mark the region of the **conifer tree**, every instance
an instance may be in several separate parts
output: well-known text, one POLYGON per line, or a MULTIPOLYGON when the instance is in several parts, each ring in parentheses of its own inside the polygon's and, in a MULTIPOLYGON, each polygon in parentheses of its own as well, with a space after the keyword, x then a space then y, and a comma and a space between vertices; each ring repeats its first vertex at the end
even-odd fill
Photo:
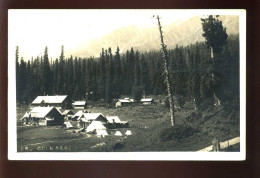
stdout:
POLYGON ((132 88, 132 95, 134 96, 135 100, 140 101, 142 96, 143 90, 140 79, 140 67, 139 62, 140 64, 139 57, 139 53, 137 49, 135 56, 135 61, 134 76, 134 84, 132 88))
POLYGON ((20 47, 16 46, 16 54, 15 52, 16 60, 15 58, 16 64, 16 97, 18 102, 21 102, 21 96, 20 87, 21 83, 20 78, 20 72, 19 68, 20 70, 19 57, 19 48, 20 47))
POLYGON ((74 91, 73 88, 74 87, 73 82, 74 76, 73 65, 74 67, 73 63, 73 59, 72 54, 71 56, 68 60, 68 67, 67 71, 68 69, 68 73, 67 77, 68 76, 67 80, 68 86, 68 95, 72 96, 74 91))
POLYGON ((120 54, 120 50, 118 46, 117 48, 114 59, 114 80, 113 85, 115 90, 114 93, 114 97, 117 98, 122 94, 122 68, 120 54))
POLYGON ((219 54, 222 50, 223 46, 227 43, 227 38, 228 36, 226 32, 226 28, 223 27, 222 23, 223 22, 218 19, 218 15, 214 16, 210 14, 207 18, 201 19, 202 23, 202 27, 204 32, 202 35, 206 40, 206 44, 210 51, 212 61, 211 64, 212 65, 211 70, 212 68, 211 75, 211 85, 210 87, 213 93, 213 94, 215 101, 215 105, 221 105, 221 101, 220 97, 221 93, 219 92, 219 88, 221 84, 221 77, 217 71, 219 67, 220 63, 220 57, 215 55, 219 54))
POLYGON ((200 96, 200 68, 199 64, 200 66, 199 55, 199 50, 197 45, 196 44, 196 49, 193 61, 192 84, 192 95, 194 103, 195 109, 198 109, 200 102, 199 104, 200 96))
POLYGON ((59 59, 58 75, 58 79, 57 84, 58 82, 57 87, 58 85, 57 89, 59 94, 64 94, 64 58, 65 60, 64 53, 64 46, 62 45, 61 49, 61 53, 59 59))
POLYGON ((48 55, 48 47, 46 46, 45 48, 43 60, 42 69, 42 75, 43 89, 44 95, 45 95, 49 94, 49 90, 50 86, 49 81, 50 83, 50 71, 51 73, 50 67, 48 55))
POLYGON ((174 88, 175 86, 175 92, 178 104, 178 105, 181 109, 184 103, 184 98, 182 97, 185 97, 188 91, 186 86, 187 84, 188 72, 183 53, 182 54, 183 49, 177 46, 176 49, 176 57, 175 59, 177 63, 177 70, 175 70, 176 74, 175 83, 174 88))
POLYGON ((19 92, 20 102, 25 102, 25 95, 24 95, 26 88, 27 83, 26 82, 26 63, 23 58, 22 56, 19 69, 20 86, 19 88, 20 94, 19 92))
POLYGON ((113 61, 111 48, 109 48, 108 51, 106 64, 106 87, 105 96, 105 100, 107 103, 111 103, 113 95, 112 92, 112 90, 113 86, 112 88, 113 74, 113 61))
POLYGON ((102 51, 100 55, 99 67, 99 71, 97 72, 99 72, 98 85, 98 93, 99 97, 104 99, 105 95, 106 81, 105 77, 106 73, 106 60, 104 48, 102 48, 102 51))
POLYGON ((26 67, 25 76, 26 74, 26 81, 24 95, 24 102, 28 103, 29 102, 33 100, 35 95, 34 92, 34 88, 35 90, 34 86, 32 72, 31 66, 31 62, 29 61, 28 60, 26 67))
POLYGON ((150 92, 149 90, 150 86, 149 71, 148 65, 147 64, 145 60, 144 54, 142 54, 140 60, 139 64, 140 66, 140 83, 142 87, 143 91, 143 93, 149 94, 150 92))
POLYGON ((59 70, 59 65, 57 57, 56 59, 53 65, 54 65, 53 68, 53 89, 52 89, 54 94, 56 94, 57 96, 58 92, 58 84, 59 70))

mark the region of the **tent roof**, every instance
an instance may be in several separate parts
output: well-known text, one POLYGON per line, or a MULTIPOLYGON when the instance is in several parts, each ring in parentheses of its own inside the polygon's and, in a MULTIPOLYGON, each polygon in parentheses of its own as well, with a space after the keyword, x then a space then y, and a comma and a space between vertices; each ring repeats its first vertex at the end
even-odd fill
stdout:
POLYGON ((133 102, 127 99, 120 99, 117 101, 128 103, 133 102))
POLYGON ((132 132, 129 130, 127 130, 125 134, 126 135, 132 135, 132 132))
POLYGON ((97 119, 100 115, 103 116, 102 113, 83 113, 84 117, 84 118, 81 119, 84 121, 88 121, 97 119))
POLYGON ((149 102, 153 101, 153 98, 145 98, 141 99, 141 102, 149 102))
POLYGON ((83 111, 82 110, 78 111, 75 115, 74 114, 72 118, 77 117, 81 117, 83 115, 83 111))
POLYGON ((97 135, 109 135, 106 130, 97 130, 97 135))
POLYGON ((121 121, 118 116, 108 116, 106 117, 109 123, 115 123, 113 122, 118 123, 121 123, 121 121), (113 121, 113 120, 114 120, 115 121, 113 121))
POLYGON ((69 122, 64 122, 64 123, 66 126, 66 128, 70 128, 74 126, 69 122))
POLYGON ((106 127, 99 121, 94 121, 88 126, 86 131, 89 132, 96 130, 106 130, 106 127))
POLYGON ((58 103, 62 103, 68 96, 69 95, 58 95, 56 96, 39 96, 31 103, 34 104, 41 104, 43 102, 52 104, 50 103, 56 103, 54 104, 58 103))
POLYGON ((21 117, 21 121, 22 119, 30 117, 28 113, 26 112, 22 118, 21 117))
POLYGON ((37 107, 33 108, 30 112, 31 116, 33 117, 40 118, 44 118, 51 110, 55 109, 58 110, 54 107, 37 107))
POLYGON ((86 101, 74 101, 76 102, 72 103, 72 105, 81 106, 83 105, 83 107, 86 103, 86 101))
POLYGON ((66 115, 71 112, 73 114, 74 114, 73 111, 69 110, 66 110, 61 114, 66 115))
POLYGON ((118 136, 122 136, 122 135, 121 131, 116 131, 115 135, 118 136))

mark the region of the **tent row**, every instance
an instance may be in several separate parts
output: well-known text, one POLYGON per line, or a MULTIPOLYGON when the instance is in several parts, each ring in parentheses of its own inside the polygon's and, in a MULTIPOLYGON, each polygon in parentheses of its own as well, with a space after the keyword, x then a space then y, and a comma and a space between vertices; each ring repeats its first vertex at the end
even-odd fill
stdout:
MULTIPOLYGON (((99 121, 94 121, 86 128, 86 132, 91 134, 95 134, 99 137, 104 137, 109 135, 107 131, 107 128, 99 121)), ((121 131, 116 131, 114 135, 117 136, 121 136, 123 135, 121 131)), ((129 130, 128 129, 125 133, 125 135, 128 135, 126 136, 132 135, 132 132, 129 130)))
MULTIPOLYGON (((101 123, 103 122, 98 121, 94 121, 85 129, 86 133, 91 134, 95 134, 99 137, 100 135, 100 137, 104 137, 109 135, 107 131, 107 128, 101 123)), ((67 129, 71 129, 74 128, 72 124, 71 125, 70 121, 66 121, 68 122, 64 122, 64 126, 65 125, 67 129)), ((116 131, 114 135, 117 136, 121 136, 123 135, 121 131, 116 131)), ((128 129, 125 133, 125 135, 130 136, 128 135, 132 135, 132 132, 129 130, 128 129)))
MULTIPOLYGON (((104 137, 109 135, 106 130, 100 130, 98 131, 97 131, 96 135, 99 137, 104 137)), ((117 136, 123 136, 122 132, 120 131, 116 131, 114 135, 117 136)), ((133 134, 132 133, 130 130, 127 130, 125 133, 125 135, 129 136, 133 134)))
MULTIPOLYGON (((64 123, 64 125, 67 129, 78 128, 79 128, 81 132, 84 131, 91 134, 95 134, 102 137, 107 136, 108 134, 106 130, 109 129, 124 128, 129 126, 128 121, 121 121, 118 116, 106 116, 106 117, 101 113, 90 113, 86 110, 80 110, 75 114, 72 112, 68 111, 64 111, 63 113, 67 119, 64 123), (75 125, 75 121, 77 121, 77 125, 74 127, 70 124, 67 123, 73 122, 75 125), (73 113, 74 115, 71 114, 73 113), (67 115, 70 114, 69 116, 67 115)), ((116 132, 115 136, 118 136, 123 135, 119 132, 116 132)), ((131 131, 127 131, 126 135, 131 135, 131 131)))
POLYGON ((81 128, 86 128, 88 125, 94 121, 99 121, 107 127, 111 129, 116 128, 124 128, 129 126, 129 122, 127 121, 121 121, 118 116, 105 116, 101 113, 89 113, 89 112, 85 110, 81 110, 76 113, 77 114, 71 115, 65 115, 66 120, 77 121, 78 123, 78 127, 81 128))

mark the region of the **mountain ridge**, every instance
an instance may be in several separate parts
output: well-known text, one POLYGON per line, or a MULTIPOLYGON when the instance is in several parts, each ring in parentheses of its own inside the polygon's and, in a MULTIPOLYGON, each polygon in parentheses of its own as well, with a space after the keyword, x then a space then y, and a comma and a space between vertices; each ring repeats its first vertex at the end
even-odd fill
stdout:
MULTIPOLYGON (((76 48, 68 50, 66 54, 71 54, 78 57, 86 57, 93 56, 98 57, 100 53, 102 48, 106 49, 111 47, 112 51, 116 51, 117 45, 123 53, 133 47, 141 52, 145 52, 153 50, 158 50, 161 48, 160 43, 160 39, 158 27, 156 26, 149 28, 140 28, 137 26, 129 26, 117 29, 102 37, 86 42, 79 44, 76 48)), ((176 45, 181 46, 185 46, 199 42, 205 41, 202 35, 203 31, 202 30, 201 21, 199 16, 196 16, 181 22, 169 24, 164 26, 162 23, 162 29, 164 33, 164 40, 166 45, 170 48, 174 48, 176 45)), ((239 16, 224 16, 224 15, 219 18, 222 22, 224 27, 226 27, 228 35, 235 34, 239 34, 239 16)))

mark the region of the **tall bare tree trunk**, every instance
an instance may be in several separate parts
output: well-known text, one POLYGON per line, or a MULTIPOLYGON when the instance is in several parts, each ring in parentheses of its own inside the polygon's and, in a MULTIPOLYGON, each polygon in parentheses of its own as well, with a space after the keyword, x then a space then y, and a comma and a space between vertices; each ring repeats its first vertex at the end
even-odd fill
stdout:
MULTIPOLYGON (((221 101, 220 100, 216 95, 214 91, 213 90, 213 94, 215 102, 214 105, 219 106, 221 105, 221 101)), ((213 49, 214 48, 210 47, 211 59, 214 60, 214 54, 213 49)), ((212 76, 212 80, 214 80, 215 75, 214 75, 213 71, 211 75, 212 76)))
POLYGON ((171 126, 173 126, 175 125, 174 110, 174 104, 172 94, 171 83, 169 73, 168 67, 169 65, 168 51, 167 53, 166 45, 164 44, 163 37, 162 27, 160 23, 160 19, 158 15, 157 16, 158 24, 159 28, 161 43, 163 54, 162 54, 164 65, 163 65, 164 67, 165 81, 164 81, 166 85, 168 93, 168 98, 170 106, 171 122, 171 126))

